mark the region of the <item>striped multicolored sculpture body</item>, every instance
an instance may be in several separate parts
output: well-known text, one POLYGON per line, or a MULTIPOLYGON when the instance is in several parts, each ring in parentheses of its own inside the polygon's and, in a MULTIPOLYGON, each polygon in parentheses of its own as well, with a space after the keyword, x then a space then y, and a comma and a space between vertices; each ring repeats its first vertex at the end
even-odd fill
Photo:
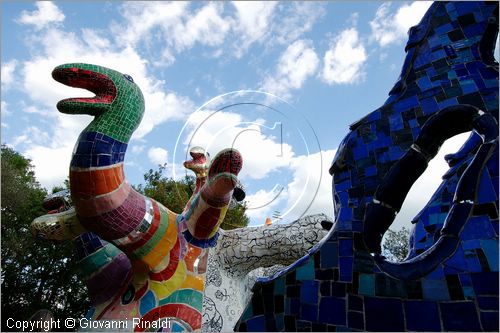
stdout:
MULTIPOLYGON (((217 243, 218 228, 224 217, 242 165, 241 155, 234 149, 223 150, 213 160, 206 174, 198 177, 196 191, 182 214, 176 214, 159 203, 136 192, 125 179, 123 164, 125 154, 130 137, 141 121, 144 111, 144 101, 142 93, 131 77, 110 69, 88 64, 67 64, 55 68, 52 74, 54 79, 69 86, 88 89, 97 95, 91 98, 71 98, 60 101, 57 106, 61 112, 71 114, 89 114, 96 117, 81 133, 73 153, 70 170, 71 196, 76 214, 72 211, 55 214, 52 219, 63 221, 57 225, 62 234, 59 238, 70 238, 83 231, 88 231, 75 238, 83 275, 89 290, 93 307, 86 317, 96 320, 130 320, 141 318, 140 324, 127 329, 146 330, 152 321, 170 317, 168 330, 196 330, 201 328, 201 317, 205 274, 209 248, 217 243)), ((33 224, 40 227, 43 218, 33 224)))
POLYGON ((335 223, 332 231, 310 254, 275 276, 255 284, 253 296, 236 326, 241 331, 499 331, 498 186, 499 182, 498 151, 498 118, 499 96, 498 65, 493 56, 498 30, 498 2, 440 2, 433 3, 419 25, 410 29, 406 56, 401 75, 384 104, 351 126, 351 130, 340 145, 332 165, 335 223), (470 138, 460 151, 447 157, 450 168, 436 194, 421 193, 431 198, 429 203, 413 221, 415 225, 410 244, 410 256, 400 263, 389 262, 380 255, 380 241, 400 208, 410 187, 426 168, 444 141, 454 135, 472 130, 470 138))

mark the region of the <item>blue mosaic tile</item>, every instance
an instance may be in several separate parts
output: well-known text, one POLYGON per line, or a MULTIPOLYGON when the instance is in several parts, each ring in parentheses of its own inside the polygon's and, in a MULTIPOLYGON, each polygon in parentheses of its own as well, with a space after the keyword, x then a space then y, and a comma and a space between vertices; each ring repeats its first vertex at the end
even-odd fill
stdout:
POLYGON ((98 167, 123 162, 125 154, 127 148, 127 144, 114 139, 101 133, 91 132, 83 132, 80 136, 80 138, 71 161, 71 166, 80 167, 98 167))
POLYGON ((274 283, 274 291, 276 295, 284 295, 285 293, 285 281, 284 277, 279 277, 281 278, 276 279, 274 283))
POLYGON ((346 293, 346 284, 343 283, 331 282, 331 294, 332 296, 341 297, 345 297, 346 293))
POLYGON ((499 271, 499 251, 498 242, 493 239, 488 239, 486 240, 481 240, 481 247, 485 254, 488 262, 489 268, 493 271, 499 271))
POLYGON ((277 293, 277 288, 266 292, 263 284, 257 283, 249 306, 254 311, 249 318, 242 318, 235 329, 248 329, 248 323, 266 311, 265 329, 281 327, 288 331, 306 330, 327 331, 375 330, 380 331, 498 330, 498 210, 499 204, 498 147, 496 143, 483 143, 481 135, 489 140, 498 136, 498 72, 492 50, 498 27, 498 2, 434 2, 417 26, 410 28, 405 59, 400 76, 383 105, 350 126, 350 131, 340 145, 330 169, 333 176, 333 193, 336 222, 328 240, 313 249, 309 255, 287 268, 283 274, 284 317, 270 313, 262 303, 264 293, 277 293), (456 134, 475 130, 459 151, 445 158, 450 167, 439 186, 426 205, 413 220, 408 259, 399 263, 390 262, 379 255, 382 235, 391 226, 394 212, 400 208, 409 189, 445 140, 456 134), (477 109, 485 113, 480 116, 477 109))
POLYGON ((364 318, 363 313, 360 312, 350 311, 348 313, 348 326, 351 328, 358 330, 364 330, 364 318))
POLYGON ((479 216, 471 217, 465 226, 463 233, 464 234, 463 239, 465 240, 487 238, 494 238, 495 234, 490 221, 487 216, 481 215, 483 216, 479 216))
POLYGON ((366 329, 368 331, 405 331, 403 316, 403 309, 402 302, 397 299, 365 297, 365 307, 366 329), (380 320, 388 315, 386 314, 391 312, 391 320, 380 320))
POLYGON ((451 300, 463 300, 466 298, 465 297, 462 286, 461 287, 460 280, 458 274, 447 274, 445 278, 446 278, 446 283, 448 287, 448 292, 451 300))
POLYGON ((481 331, 481 324, 480 326, 477 310, 473 302, 455 302, 453 303, 440 303, 440 308, 443 325, 443 330, 448 331, 481 331))
POLYGON ((315 276, 314 269, 314 262, 313 260, 309 260, 306 264, 298 268, 297 267, 296 275, 296 279, 299 280, 310 280, 314 279, 314 274, 315 276))
POLYGON ((499 291, 498 276, 498 271, 496 272, 484 272, 471 274, 472 284, 476 295, 498 295, 499 291))
POLYGON ((465 260, 467 264, 468 271, 473 272, 478 272, 482 271, 480 262, 477 256, 477 252, 474 250, 465 250, 464 252, 465 260))
POLYGON ((335 242, 326 242, 322 247, 326 250, 320 252, 321 264, 321 268, 332 267, 337 266, 338 264, 338 244, 335 242))
POLYGON ((351 257, 341 257, 339 258, 340 264, 340 268, 339 273, 340 271, 339 281, 350 282, 352 281, 352 276, 353 258, 351 257))
POLYGON ((409 300, 405 302, 406 324, 406 330, 413 331, 441 331, 441 326, 439 312, 438 307, 436 302, 415 300, 415 301, 409 300))
POLYGON ((497 312, 481 312, 480 315, 482 327, 483 330, 486 331, 498 332, 499 330, 499 313, 497 312))
POLYGON ((499 297, 497 296, 481 296, 477 298, 478 302, 480 310, 497 311, 498 313, 499 307, 499 297))
POLYGON ((330 296, 332 295, 331 286, 331 282, 329 281, 322 281, 320 285, 320 295, 323 296, 330 296))
POLYGON ((284 316, 283 314, 279 314, 277 315, 276 316, 276 330, 274 331, 280 332, 285 330, 284 321, 284 316))
POLYGON ((246 322, 248 331, 253 332, 261 332, 266 330, 265 323, 265 317, 262 315, 251 318, 246 322))
POLYGON ((443 279, 423 279, 422 283, 424 298, 432 300, 448 300, 450 299, 446 283, 443 279))
POLYGON ((346 311, 345 300, 337 298, 329 297, 321 297, 319 304, 319 321, 325 323, 335 325, 346 325, 346 311))
POLYGON ((141 315, 142 316, 150 310, 155 306, 156 306, 156 302, 155 297, 152 291, 150 289, 140 300, 139 307, 139 311, 141 315))
POLYGON ((285 327, 285 331, 297 331, 295 317, 285 315, 284 320, 285 327))
POLYGON ((363 310, 363 298, 361 298, 361 297, 349 294, 348 296, 349 310, 358 311, 362 312, 363 310))
POLYGON ((317 321, 318 317, 318 307, 314 304, 301 304, 301 309, 300 318, 309 321, 314 322, 312 321, 317 321))
POLYGON ((315 303, 318 301, 319 289, 319 282, 315 281, 303 281, 301 285, 300 292, 300 298, 301 302, 306 303, 315 303))
POLYGON ((473 300, 476 296, 472 286, 463 286, 462 289, 464 295, 464 299, 471 300, 473 300))
POLYGON ((246 320, 252 317, 253 315, 252 307, 247 307, 244 311, 242 315, 241 316, 241 320, 246 320))
POLYGON ((353 254, 353 240, 351 239, 340 239, 339 242, 339 256, 352 256, 353 254))

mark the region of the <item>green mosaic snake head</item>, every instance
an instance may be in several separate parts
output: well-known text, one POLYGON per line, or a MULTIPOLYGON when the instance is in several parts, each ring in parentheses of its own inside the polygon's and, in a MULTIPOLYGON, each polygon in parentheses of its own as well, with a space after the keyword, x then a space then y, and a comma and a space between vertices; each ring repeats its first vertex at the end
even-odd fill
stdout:
POLYGON ((144 98, 140 89, 135 83, 131 76, 98 65, 79 63, 71 63, 58 66, 53 70, 52 75, 55 80, 68 86, 87 89, 96 95, 92 97, 84 97, 68 98, 58 102, 57 107, 60 112, 70 114, 87 114, 97 116, 92 123, 87 127, 86 131, 94 131, 106 134, 122 142, 128 142, 132 134, 139 124, 144 113, 144 98))

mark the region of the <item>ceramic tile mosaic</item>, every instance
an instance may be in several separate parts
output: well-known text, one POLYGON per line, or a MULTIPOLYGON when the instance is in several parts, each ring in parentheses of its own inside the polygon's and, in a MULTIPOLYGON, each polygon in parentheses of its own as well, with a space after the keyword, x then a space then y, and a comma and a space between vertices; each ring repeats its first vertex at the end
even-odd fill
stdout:
POLYGON ((271 275, 305 255, 311 247, 319 242, 327 233, 333 222, 324 214, 317 214, 304 217, 296 221, 286 224, 265 225, 260 227, 241 228, 228 231, 220 230, 220 235, 215 248, 210 250, 208 260, 206 282, 204 298, 202 332, 224 332, 231 331, 242 312, 251 294, 251 290, 257 278, 271 275))
POLYGON ((254 287, 252 296, 235 328, 242 331, 498 331, 498 183, 498 63, 494 60, 493 51, 498 32, 498 2, 434 2, 419 24, 410 30, 404 65, 400 77, 383 105, 352 125, 351 131, 342 142, 332 165, 334 208, 336 219, 333 231, 305 257, 269 278, 259 280, 254 287), (473 130, 472 134, 460 151, 445 158, 451 167, 440 186, 423 209, 414 220, 408 259, 399 263, 389 262, 379 254, 382 236, 392 223, 414 181, 419 177, 444 141, 454 135, 473 130))
POLYGON ((80 135, 72 156, 70 171, 71 199, 74 207, 40 217, 32 223, 35 234, 51 239, 75 239, 82 277, 86 282, 93 307, 87 314, 87 318, 104 321, 116 319, 125 320, 141 319, 139 325, 129 325, 130 330, 145 331, 158 319, 169 318, 167 329, 174 331, 201 329, 203 296, 209 247, 214 246, 218 236, 218 229, 224 217, 242 166, 242 156, 234 149, 224 149, 209 163, 195 158, 186 165, 197 174, 197 186, 191 199, 182 214, 175 214, 159 203, 138 193, 127 183, 123 170, 123 161, 129 139, 141 121, 144 111, 143 95, 131 77, 97 65, 79 64, 67 64, 56 67, 52 74, 56 80, 69 86, 88 89, 96 95, 90 98, 71 98, 60 101, 57 105, 60 112, 71 114, 88 114, 96 116, 80 135))

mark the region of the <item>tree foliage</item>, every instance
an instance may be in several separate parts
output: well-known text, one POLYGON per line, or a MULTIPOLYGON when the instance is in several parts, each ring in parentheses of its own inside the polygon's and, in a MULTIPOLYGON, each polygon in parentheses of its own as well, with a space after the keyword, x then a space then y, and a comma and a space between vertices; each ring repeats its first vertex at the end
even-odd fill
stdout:
POLYGON ((175 213, 180 214, 191 196, 192 195, 195 183, 195 178, 192 176, 185 176, 182 180, 178 181, 163 176, 163 172, 165 171, 166 165, 160 165, 158 170, 155 171, 151 169, 146 173, 144 175, 145 184, 139 184, 136 188, 139 192, 161 203, 175 213))
MULTIPOLYGON (((166 165, 160 165, 157 171, 150 169, 144 176, 145 184, 136 186, 136 189, 143 194, 158 201, 175 213, 181 213, 189 199, 192 195, 195 188, 196 181, 195 177, 187 175, 180 180, 176 180, 163 176, 163 172, 165 171, 166 165)), ((244 204, 236 203, 231 204, 221 225, 221 229, 228 230, 247 226, 249 222, 249 218, 245 215, 246 207, 244 204)))
POLYGON ((234 205, 230 205, 229 209, 227 210, 226 215, 220 227, 221 229, 225 230, 229 230, 248 226, 249 218, 245 215, 246 209, 246 204, 236 203, 234 205))
MULTIPOLYGON (((81 318, 90 307, 87 290, 78 273, 78 263, 72 242, 57 243, 33 237, 30 231, 30 225, 33 219, 47 213, 42 206, 43 199, 47 196, 47 191, 40 186, 35 177, 31 161, 9 147, 2 145, 1 150, 1 228, 2 234, 1 251, 2 331, 9 331, 5 321, 9 318, 16 320, 28 320, 37 310, 48 309, 53 313, 55 318, 63 320, 69 317, 81 318)), ((189 175, 179 181, 163 177, 164 165, 155 171, 150 170, 144 175, 145 183, 136 187, 140 192, 157 200, 176 213, 181 213, 194 190, 195 178, 189 175)), ((245 214, 245 205, 233 204, 227 213, 223 228, 229 229, 248 225, 248 218, 245 214)), ((53 189, 55 193, 69 186, 67 179, 64 185, 53 189)))
POLYGON ((398 231, 394 231, 390 229, 385 233, 383 244, 383 255, 390 260, 395 261, 403 261, 408 254, 409 238, 409 230, 404 227, 398 231))
POLYGON ((30 231, 30 224, 34 218, 47 213, 42 206, 43 199, 47 194, 45 189, 41 188, 35 178, 31 161, 12 149, 2 145, 1 150, 1 222, 2 240, 1 244, 2 330, 7 330, 6 321, 9 317, 17 320, 28 320, 37 310, 46 309, 51 310, 56 319, 64 319, 68 317, 80 318, 89 306, 86 289, 77 274, 76 260, 74 257, 73 244, 69 242, 58 244, 48 241, 34 238, 30 231))

